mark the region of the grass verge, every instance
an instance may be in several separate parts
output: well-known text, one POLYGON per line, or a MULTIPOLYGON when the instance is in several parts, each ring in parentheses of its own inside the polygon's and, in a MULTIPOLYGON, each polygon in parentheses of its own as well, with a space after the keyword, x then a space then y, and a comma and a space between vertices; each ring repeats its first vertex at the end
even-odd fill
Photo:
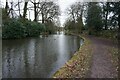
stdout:
MULTIPOLYGON (((65 65, 56 72, 55 73, 52 77, 55 78, 84 78, 86 75, 88 71, 90 66, 89 67, 92 55, 92 50, 91 43, 89 39, 85 38, 85 36, 79 36, 82 37, 84 40, 84 44, 80 47, 79 51, 77 51, 69 61, 65 63, 65 65)), ((75 35, 74 33, 73 35, 75 35)))
POLYGON ((119 64, 118 63, 119 61, 118 56, 120 56, 118 53, 118 48, 113 47, 109 47, 107 48, 109 52, 112 59, 111 58, 111 63, 112 61, 113 65, 115 65, 116 70, 118 73, 119 64))

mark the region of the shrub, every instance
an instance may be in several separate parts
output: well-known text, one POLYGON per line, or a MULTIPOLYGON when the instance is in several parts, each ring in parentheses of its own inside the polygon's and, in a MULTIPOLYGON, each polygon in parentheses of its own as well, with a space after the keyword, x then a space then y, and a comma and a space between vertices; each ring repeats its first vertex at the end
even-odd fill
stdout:
POLYGON ((18 38, 25 37, 24 33, 25 35, 25 27, 23 26, 24 25, 20 23, 22 22, 18 22, 20 21, 9 19, 11 20, 6 22, 8 23, 4 22, 6 23, 3 23, 2 30, 2 38, 6 38, 4 39, 11 38, 18 38))
POLYGON ((29 37, 35 37, 41 35, 39 34, 45 31, 45 26, 41 24, 36 22, 26 21, 24 24, 24 25, 26 28, 26 36, 29 37))
POLYGON ((118 31, 112 30, 103 30, 102 32, 101 30, 100 36, 104 36, 103 37, 115 39, 117 37, 118 31))
POLYGON ((2 28, 2 38, 5 39, 13 39, 17 38, 32 37, 36 37, 40 35, 40 33, 44 32, 45 30, 45 26, 39 23, 31 21, 25 20, 23 23, 23 21, 19 19, 20 20, 14 19, 10 19, 8 22, 8 20, 3 23, 2 28))
POLYGON ((49 22, 45 23, 46 28, 46 32, 48 32, 50 34, 54 34, 56 30, 57 25, 56 27, 55 24, 55 23, 51 21, 47 21, 49 22))

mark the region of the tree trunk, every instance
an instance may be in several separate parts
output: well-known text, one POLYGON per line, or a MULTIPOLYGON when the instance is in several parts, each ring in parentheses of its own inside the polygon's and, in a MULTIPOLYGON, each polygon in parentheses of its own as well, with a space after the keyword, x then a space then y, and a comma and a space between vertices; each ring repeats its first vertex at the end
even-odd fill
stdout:
POLYGON ((8 1, 6 0, 5 12, 7 16, 9 15, 8 12, 9 5, 8 7, 8 1))
POLYGON ((34 21, 37 22, 37 13, 36 8, 37 10, 36 3, 34 3, 34 4, 34 21))
POLYGON ((18 1, 18 5, 19 15, 21 18, 20 9, 20 4, 19 0, 18 1))
POLYGON ((107 20, 108 16, 108 10, 105 15, 105 30, 107 30, 108 22, 108 18, 107 20))
POLYGON ((27 6, 28 2, 25 2, 24 7, 23 17, 25 20, 27 11, 27 6))
POLYGON ((13 19, 14 17, 14 15, 13 10, 14 12, 13 7, 13 2, 11 2, 11 7, 10 11, 12 16, 13 19))
POLYGON ((120 30, 120 13, 118 16, 118 20, 119 32, 120 30))
POLYGON ((108 12, 109 3, 107 1, 106 5, 106 9, 105 20, 105 30, 109 29, 108 28, 108 18, 107 20, 108 16, 109 10, 108 12))
POLYGON ((44 24, 45 23, 44 20, 44 15, 42 11, 42 23, 44 24))

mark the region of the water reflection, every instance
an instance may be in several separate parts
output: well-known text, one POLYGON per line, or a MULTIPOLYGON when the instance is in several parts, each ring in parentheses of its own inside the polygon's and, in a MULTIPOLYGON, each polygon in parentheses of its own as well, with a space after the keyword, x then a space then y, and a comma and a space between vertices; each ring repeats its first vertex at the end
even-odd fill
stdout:
POLYGON ((3 66, 3 78, 38 78, 42 78, 49 77, 62 66, 64 65, 66 61, 70 59, 75 51, 79 48, 81 43, 81 39, 75 36, 69 36, 65 35, 61 34, 63 35, 51 35, 47 37, 39 38, 32 38, 16 40, 3 40, 3 47, 2 54, 3 58, 2 56, 3 66))

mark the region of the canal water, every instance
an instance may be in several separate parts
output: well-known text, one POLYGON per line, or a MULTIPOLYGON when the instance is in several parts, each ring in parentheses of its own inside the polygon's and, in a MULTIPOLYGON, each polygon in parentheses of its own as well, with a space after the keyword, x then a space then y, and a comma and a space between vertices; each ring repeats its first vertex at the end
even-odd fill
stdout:
POLYGON ((48 78, 50 77, 69 60, 73 55, 79 48, 82 43, 83 45, 83 40, 80 38, 76 36, 71 36, 62 34, 58 34, 56 35, 49 35, 48 37, 44 37, 40 36, 39 38, 28 38, 24 39, 10 40, 3 40, 2 43, 2 77, 5 78, 48 78))

